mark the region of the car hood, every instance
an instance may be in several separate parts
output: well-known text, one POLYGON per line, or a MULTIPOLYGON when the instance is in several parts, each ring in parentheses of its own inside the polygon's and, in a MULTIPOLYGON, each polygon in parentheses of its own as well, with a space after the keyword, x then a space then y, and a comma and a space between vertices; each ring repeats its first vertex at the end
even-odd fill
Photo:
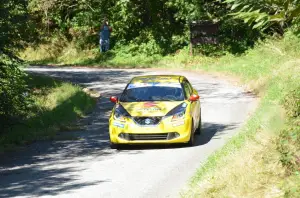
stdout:
POLYGON ((184 101, 172 101, 168 102, 164 101, 162 102, 122 102, 120 103, 127 111, 130 115, 135 117, 138 116, 164 116, 171 110, 183 102, 184 101))

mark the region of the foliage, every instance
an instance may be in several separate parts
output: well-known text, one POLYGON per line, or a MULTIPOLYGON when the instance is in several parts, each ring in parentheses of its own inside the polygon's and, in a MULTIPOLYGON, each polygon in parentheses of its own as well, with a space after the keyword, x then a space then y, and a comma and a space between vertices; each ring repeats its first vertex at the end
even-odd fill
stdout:
POLYGON ((221 0, 207 1, 209 0, 187 0, 189 1, 183 0, 169 0, 167 3, 168 6, 172 7, 177 10, 175 16, 177 20, 184 20, 190 22, 196 20, 210 20, 215 22, 220 21, 225 17, 226 17, 226 14, 229 10, 225 4, 223 4, 221 0))
POLYGON ((72 122, 77 120, 78 117, 82 117, 84 115, 94 107, 96 101, 91 96, 83 91, 81 87, 45 76, 29 75, 24 78, 25 82, 23 83, 28 85, 28 97, 30 97, 32 101, 31 107, 26 110, 26 115, 22 121, 22 123, 16 123, 12 125, 10 130, 0 135, 0 152, 7 150, 14 149, 14 147, 30 143, 33 141, 53 138, 59 130, 71 130, 71 123, 73 127, 77 125, 72 122))
POLYGON ((37 39, 35 36, 35 29, 32 23, 29 22, 29 15, 27 9, 27 1, 23 0, 1 0, 0 9, 0 51, 7 50, 12 50, 12 48, 22 48, 28 42, 32 42, 37 39))
POLYGON ((289 117, 289 126, 282 130, 278 139, 278 151, 282 154, 281 161, 284 165, 288 167, 288 174, 291 174, 296 171, 300 171, 300 82, 297 87, 296 87, 286 95, 284 99, 283 104, 286 110, 286 113, 289 117))
POLYGON ((225 0, 225 2, 231 4, 231 9, 235 11, 234 15, 235 17, 243 20, 254 28, 264 30, 271 27, 271 29, 276 30, 283 34, 285 28, 290 27, 292 23, 298 20, 300 15, 300 1, 298 0, 238 0, 225 0))
MULTIPOLYGON (((217 52, 227 51, 233 53, 240 53, 253 46, 255 41, 261 37, 261 33, 265 28, 269 34, 278 31, 282 34, 285 28, 299 23, 299 0, 249 0, 245 1, 239 0, 215 0, 211 1, 205 0, 148 0, 144 1, 138 0, 80 0, 76 1, 70 0, 31 0, 27 1, 21 0, 5 1, 1 5, 0 19, 1 23, 1 31, 5 33, 1 39, 2 45, 12 46, 23 45, 24 41, 53 42, 52 40, 66 40, 73 43, 77 50, 91 50, 98 46, 98 34, 99 28, 104 18, 108 18, 113 29, 113 33, 110 46, 120 49, 124 46, 133 45, 139 47, 132 47, 133 54, 156 54, 165 55, 187 46, 189 41, 189 22, 196 20, 207 20, 221 23, 219 35, 220 45, 216 47, 208 47, 209 51, 217 52), (242 25, 242 20, 248 23, 242 25), (256 29, 251 29, 250 25, 256 29), (12 20, 3 20, 7 18, 12 20)), ((206 51, 207 47, 200 46, 201 51, 206 51)))
POLYGON ((28 92, 24 79, 25 75, 19 68, 20 63, 16 60, 1 52, 0 57, 0 99, 1 97, 0 104, 0 118, 1 128, 7 127, 18 119, 22 116, 26 114, 27 107, 30 101, 29 101, 27 96, 28 92))
POLYGON ((24 81, 25 74, 19 69, 21 62, 13 53, 16 49, 20 49, 27 45, 25 44, 37 39, 34 38, 35 31, 29 22, 29 16, 27 10, 27 1, 23 0, 2 0, 0 6, 0 77, 0 117, 1 129, 10 125, 21 118, 26 113, 26 109, 30 102, 28 99, 27 94, 28 90, 24 81))
POLYGON ((66 38, 71 42, 75 42, 75 47, 81 50, 92 49, 98 45, 98 31, 103 19, 107 16, 113 29, 111 41, 111 47, 117 47, 121 50, 128 45, 135 45, 139 47, 132 47, 133 54, 156 54, 165 55, 171 53, 188 45, 189 41, 189 23, 195 20, 208 20, 221 23, 221 29, 219 34, 221 45, 214 49, 220 51, 227 51, 235 53, 242 52, 254 43, 258 36, 257 31, 253 30, 239 20, 233 19, 228 16, 230 10, 227 5, 218 0, 211 1, 203 0, 162 0, 144 1, 136 0, 132 1, 124 0, 120 1, 112 0, 80 0, 75 2, 68 0, 59 1, 59 4, 56 0, 44 1, 30 0, 29 9, 32 18, 38 25, 40 35, 44 37, 44 42, 59 35, 62 39, 66 38))
MULTIPOLYGON (((107 16, 113 29, 111 41, 111 47, 117 51, 124 51, 123 48, 129 48, 132 56, 140 55, 143 56, 148 54, 165 55, 175 52, 189 45, 189 22, 196 20, 209 20, 221 23, 219 35, 220 45, 216 46, 207 46, 201 45, 197 47, 206 55, 215 54, 221 54, 226 51, 233 53, 242 53, 249 47, 253 46, 254 42, 260 37, 259 31, 253 30, 239 20, 234 19, 228 16, 230 10, 227 5, 218 0, 213 1, 201 0, 191 0, 187 1, 177 0, 168 0, 142 1, 138 0, 130 1, 125 0, 121 1, 111 0, 102 1, 98 0, 80 0, 75 2, 68 0, 59 1, 55 0, 45 1, 29 0, 29 12, 32 20, 37 26, 41 39, 47 43, 53 43, 53 40, 66 40, 73 43, 72 45, 78 50, 92 50, 98 47, 98 31, 103 19, 107 16)), ((59 48, 57 52, 61 52, 64 50, 59 48)))
POLYGON ((140 36, 140 40, 145 38, 145 34, 151 34, 156 43, 166 50, 168 49, 172 42, 172 36, 177 35, 182 35, 184 26, 182 22, 174 20, 173 10, 165 6, 165 0, 145 1, 141 1, 137 0, 133 1, 122 0, 124 1, 109 0, 105 1, 99 0, 80 0, 75 2, 68 0, 59 1, 59 4, 56 0, 44 1, 30 0, 29 9, 31 14, 40 25, 40 34, 51 37, 59 32, 69 39, 69 41, 74 40, 79 43, 82 43, 78 46, 85 49, 91 44, 98 44, 98 32, 104 18, 106 17, 110 20, 114 34, 112 38, 112 44, 114 45, 116 39, 119 43, 128 42, 140 36))
MULTIPOLYGON (((289 94, 285 96, 284 105, 287 112, 286 112, 288 116, 295 119, 300 117, 300 82, 296 88, 289 92, 289 94)), ((298 124, 300 124, 299 122, 298 124)))

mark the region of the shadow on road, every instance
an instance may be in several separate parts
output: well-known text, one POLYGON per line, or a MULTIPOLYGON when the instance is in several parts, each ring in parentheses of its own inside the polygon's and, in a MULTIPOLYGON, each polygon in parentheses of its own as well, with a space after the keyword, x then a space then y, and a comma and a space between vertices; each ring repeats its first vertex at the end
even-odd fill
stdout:
MULTIPOLYGON (((238 127, 238 125, 236 124, 227 125, 214 123, 203 123, 201 135, 195 135, 195 144, 193 147, 204 145, 208 143, 213 139, 217 139, 228 130, 232 130, 238 127)), ((170 144, 168 145, 164 144, 160 145, 152 144, 144 144, 142 145, 122 145, 119 150, 119 152, 125 151, 128 150, 142 150, 163 149, 174 149, 187 147, 187 145, 183 144, 170 144)))
MULTIPOLYGON (((30 146, 28 150, 12 154, 1 158, 0 167, 0 197, 34 196, 51 195, 56 195, 66 191, 70 191, 89 186, 97 185, 104 182, 111 182, 100 179, 92 182, 82 182, 78 176, 78 172, 85 171, 84 164, 92 163, 95 160, 107 160, 112 158, 120 152, 123 154, 142 154, 144 150, 157 150, 158 153, 160 149, 181 149, 185 147, 181 144, 169 145, 158 145, 130 146, 122 147, 121 151, 109 149, 107 130, 107 123, 104 118, 100 118, 99 122, 106 122, 97 127, 93 126, 90 132, 84 131, 80 133, 87 133, 83 135, 79 133, 74 133, 83 139, 79 141, 56 141, 40 143, 36 143, 30 146)), ((212 123, 204 123, 203 132, 200 136, 196 136, 196 141, 195 146, 201 146, 208 143, 212 139, 222 135, 223 131, 234 129, 236 125, 224 125, 212 123)))
MULTIPOLYGON (((77 172, 83 172, 88 165, 94 161, 109 160, 117 156, 120 151, 109 149, 108 124, 108 117, 113 106, 109 99, 111 95, 118 95, 124 88, 126 84, 133 76, 142 74, 142 72, 128 71, 121 70, 117 71, 112 70, 86 71, 77 70, 72 72, 62 70, 60 71, 32 71, 32 72, 59 78, 88 87, 100 92, 101 96, 97 103, 96 109, 89 115, 80 121, 80 125, 85 126, 84 130, 69 132, 63 132, 58 135, 71 134, 78 139, 76 140, 49 141, 34 143, 22 151, 7 154, 0 156, 0 197, 32 196, 55 195, 64 192, 95 185, 105 182, 111 182, 101 179, 84 183, 77 172)), ((201 146, 222 135, 228 130, 236 129, 239 124, 232 124, 208 123, 203 122, 203 132, 200 136, 196 136, 196 146, 201 146)), ((171 149, 182 148, 182 144, 173 146, 139 146, 130 147, 120 152, 123 154, 130 155, 142 154, 144 149, 155 149, 160 152, 159 148, 166 149, 171 149)), ((203 93, 204 97, 208 96, 208 93, 203 93)), ((205 90, 208 92, 213 92, 213 90, 205 90)), ((198 86, 205 87, 204 85, 198 86)))
MULTIPOLYGON (((42 71, 31 72, 37 74, 45 74, 56 78, 60 78, 73 83, 82 85, 93 89, 101 93, 101 97, 97 102, 96 109, 89 115, 80 121, 80 125, 84 126, 84 130, 69 132, 62 132, 57 136, 71 135, 77 140, 49 141, 37 142, 18 152, 8 153, 0 155, 0 197, 32 196, 53 195, 67 191, 75 190, 89 186, 97 185, 104 182, 110 182, 101 179, 90 182, 83 182, 78 173, 85 170, 86 164, 90 163, 94 160, 106 160, 114 156, 116 151, 109 149, 108 134, 108 116, 113 106, 109 99, 110 95, 120 93, 126 84, 133 75, 139 75, 139 72, 114 71, 85 72, 51 71, 44 72, 42 71)), ((137 151, 132 151, 127 154, 135 154, 140 153, 137 151)))

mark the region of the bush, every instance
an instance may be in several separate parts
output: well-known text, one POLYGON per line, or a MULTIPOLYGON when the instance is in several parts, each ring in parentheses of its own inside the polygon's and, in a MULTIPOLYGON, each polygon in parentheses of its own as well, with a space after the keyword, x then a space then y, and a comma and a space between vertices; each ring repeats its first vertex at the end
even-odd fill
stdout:
POLYGON ((286 110, 286 113, 289 119, 288 127, 281 131, 279 136, 278 145, 278 149, 281 154, 281 161, 283 165, 287 167, 288 175, 296 171, 300 171, 300 86, 297 87, 287 94, 284 101, 284 106, 286 110))
POLYGON ((299 118, 300 114, 300 85, 295 89, 293 90, 285 97, 284 106, 287 111, 287 115, 291 118, 299 118))
POLYGON ((22 71, 20 70, 19 65, 20 67, 20 62, 14 58, 2 52, 0 55, 0 114, 0 123, 4 123, 2 124, 6 126, 1 126, 1 128, 5 128, 11 125, 12 122, 15 122, 25 115, 28 106, 30 102, 27 96, 28 92, 28 88, 26 86, 24 82, 24 77, 27 75, 22 71))

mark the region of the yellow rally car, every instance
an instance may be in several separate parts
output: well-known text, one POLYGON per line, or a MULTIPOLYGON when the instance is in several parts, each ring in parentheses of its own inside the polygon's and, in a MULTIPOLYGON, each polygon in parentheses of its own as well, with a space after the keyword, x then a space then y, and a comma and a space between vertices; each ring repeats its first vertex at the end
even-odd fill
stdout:
POLYGON ((194 144, 194 134, 201 134, 201 110, 200 101, 198 93, 192 86, 185 76, 173 75, 149 75, 145 76, 134 77, 128 84, 119 98, 115 96, 110 97, 111 102, 116 103, 109 119, 109 132, 111 148, 116 148, 122 144, 127 144, 162 143, 166 144, 173 143, 185 143, 191 146, 194 144))

